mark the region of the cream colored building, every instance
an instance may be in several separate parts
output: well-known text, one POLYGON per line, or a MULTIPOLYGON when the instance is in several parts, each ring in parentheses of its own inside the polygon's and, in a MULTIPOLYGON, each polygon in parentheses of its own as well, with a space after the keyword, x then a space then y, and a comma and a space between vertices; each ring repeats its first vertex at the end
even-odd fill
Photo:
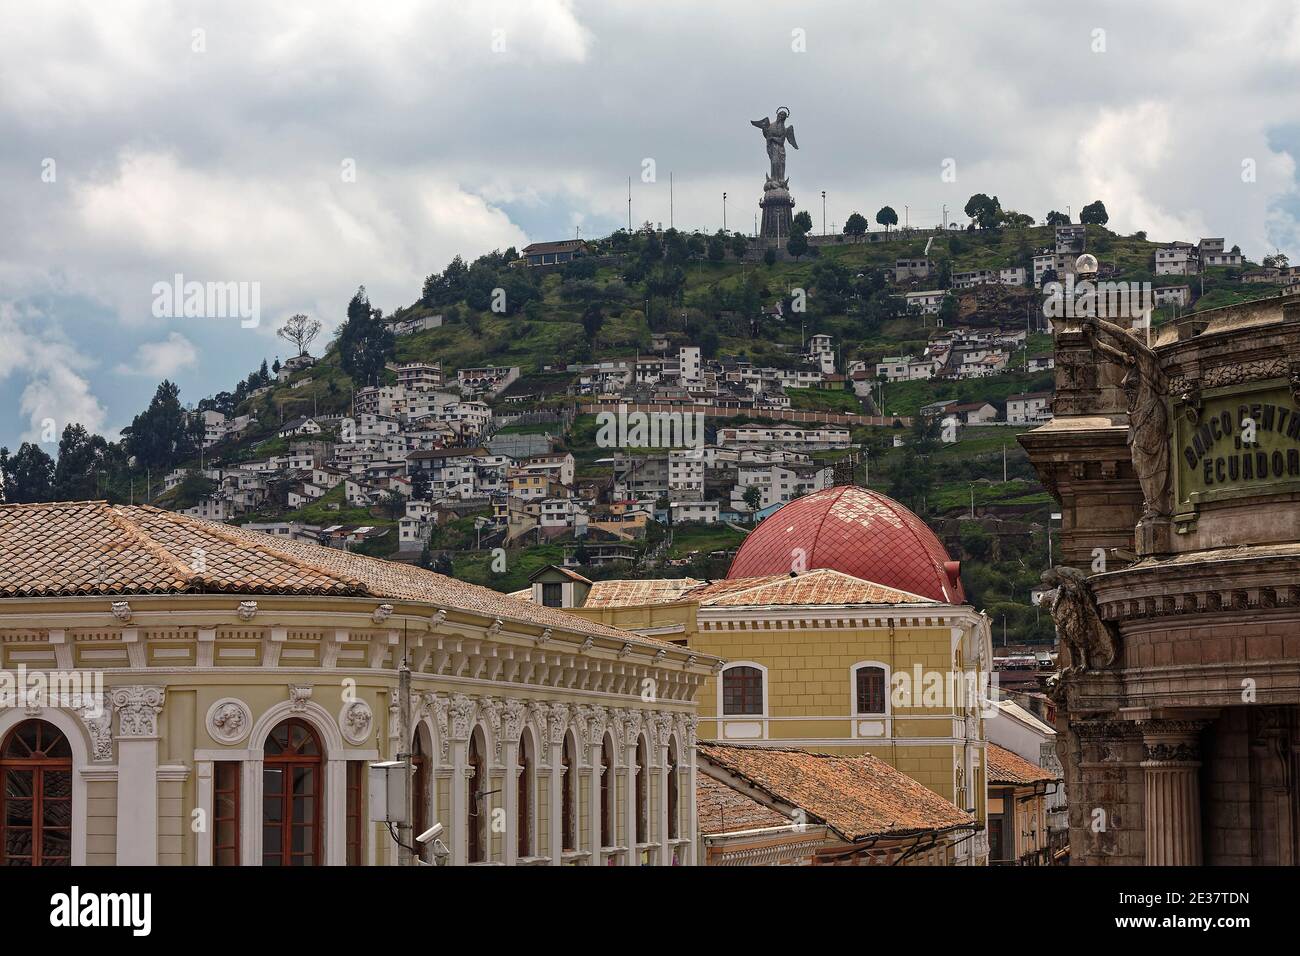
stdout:
POLYGON ((382 865, 399 861, 387 827, 368 822, 366 767, 401 754, 397 667, 405 653, 412 669, 411 746, 415 768, 415 833, 440 820, 452 864, 613 865, 693 863, 695 698, 716 661, 708 655, 413 568, 147 508, 78 503, 0 506, 0 750, 0 776, 6 781, 0 862, 17 864, 382 865), (45 694, 25 694, 34 673, 50 681, 45 694))
MULTIPOLYGON (((871 753, 977 819, 981 832, 963 834, 953 851, 954 862, 981 865, 988 856, 984 715, 996 711, 990 696, 992 653, 988 618, 965 603, 957 568, 926 524, 893 500, 861 488, 840 485, 791 502, 768 517, 745 539, 725 580, 666 579, 581 581, 553 587, 554 604, 595 621, 681 644, 722 661, 700 695, 700 739, 732 744, 789 747, 834 754, 871 753)), ((542 604, 545 573, 537 574, 529 597, 542 604)))

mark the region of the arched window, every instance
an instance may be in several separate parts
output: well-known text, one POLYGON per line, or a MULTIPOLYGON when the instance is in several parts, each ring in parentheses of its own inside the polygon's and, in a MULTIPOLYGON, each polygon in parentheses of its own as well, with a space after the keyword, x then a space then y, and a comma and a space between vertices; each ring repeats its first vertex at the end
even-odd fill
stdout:
MULTIPOLYGON (((412 750, 413 793, 412 797, 413 807, 413 826, 412 833, 416 835, 423 833, 428 827, 427 820, 427 806, 429 786, 428 759, 424 746, 422 733, 418 728, 414 736, 412 750)), ((416 844, 418 854, 423 860, 426 847, 422 844, 416 844)))
POLYGON ((518 749, 517 811, 518 857, 523 858, 533 856, 532 828, 531 824, 532 818, 533 788, 532 784, 533 768, 533 749, 531 736, 526 730, 521 737, 518 749))
POLYGON ((562 851, 573 851, 577 849, 577 825, 575 809, 576 801, 576 756, 574 748, 574 738, 570 732, 565 738, 562 757, 563 761, 561 790, 562 812, 562 851))
POLYGON ((749 665, 733 665, 725 669, 722 674, 722 716, 760 716, 764 714, 764 673, 761 668, 749 665))
POLYGON ((488 788, 481 728, 476 728, 470 740, 467 759, 470 774, 465 783, 468 793, 468 834, 467 855, 468 863, 486 862, 486 839, 485 826, 487 814, 486 792, 488 788))
POLYGON ((601 774, 600 785, 601 808, 600 831, 602 847, 614 846, 614 824, 616 817, 614 761, 612 740, 607 733, 603 741, 601 751, 601 766, 596 770, 601 774))
POLYGON ((668 753, 667 781, 668 839, 677 839, 679 832, 679 795, 678 758, 676 742, 674 740, 670 745, 668 753))
POLYGON ((313 866, 321 863, 321 837, 320 832, 323 762, 321 745, 313 728, 301 718, 290 718, 277 725, 265 741, 263 769, 263 866, 313 866))
POLYGON ((58 728, 44 720, 26 720, 12 729, 0 746, 0 866, 68 866, 71 861, 72 784, 72 757, 69 742, 58 728))
POLYGON ((858 715, 884 715, 888 713, 887 688, 887 674, 884 666, 873 664, 861 664, 854 668, 853 682, 854 694, 854 712, 858 715))
POLYGON ((635 830, 635 841, 638 845, 647 843, 649 830, 648 823, 649 814, 647 776, 647 758, 645 737, 641 736, 638 741, 635 753, 636 765, 634 769, 634 787, 636 811, 635 830))

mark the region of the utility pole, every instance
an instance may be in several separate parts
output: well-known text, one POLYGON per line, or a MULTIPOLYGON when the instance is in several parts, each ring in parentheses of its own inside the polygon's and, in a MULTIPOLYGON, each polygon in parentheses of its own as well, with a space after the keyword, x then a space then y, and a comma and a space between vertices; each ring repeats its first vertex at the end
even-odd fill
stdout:
POLYGON ((670 229, 674 229, 673 200, 674 191, 673 182, 673 174, 670 170, 670 229))
POLYGON ((726 231, 726 208, 727 194, 724 190, 722 194, 722 221, 724 234, 726 231))
POLYGON ((905 229, 910 228, 909 206, 905 203, 905 229))
POLYGON ((628 180, 628 198, 627 202, 628 206, 628 228, 629 236, 632 232, 632 206, 631 183, 631 178, 629 175, 628 180))
POLYGON ((1004 442, 1002 446, 1003 470, 1003 483, 1007 483, 1007 469, 1006 446, 1004 442))
POLYGON ((948 208, 946 202, 942 207, 942 228, 946 230, 947 226, 947 212, 948 208))
POLYGON ((822 189, 821 194, 823 209, 823 236, 826 237, 826 191, 822 189))

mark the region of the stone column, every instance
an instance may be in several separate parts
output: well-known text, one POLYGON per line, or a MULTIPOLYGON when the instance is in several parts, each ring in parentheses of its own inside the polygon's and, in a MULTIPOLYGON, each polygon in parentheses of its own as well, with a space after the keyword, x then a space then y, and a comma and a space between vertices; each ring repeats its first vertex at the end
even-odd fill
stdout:
POLYGON ((669 835, 669 739, 672 728, 672 717, 667 714, 657 714, 652 717, 655 730, 657 756, 659 765, 657 830, 660 847, 657 863, 662 866, 670 866, 672 861, 672 848, 669 835))
MULTIPOLYGON (((602 865, 601 819, 605 811, 601 798, 602 768, 602 747, 607 717, 606 708, 586 705, 579 705, 586 725, 590 769, 589 784, 589 799, 590 865, 602 865)), ((611 766, 603 771, 614 775, 615 769, 611 766)))
MULTIPOLYGON (((546 742, 542 746, 549 746, 549 763, 550 767, 548 808, 549 814, 549 846, 550 866, 561 866, 564 849, 563 816, 563 747, 569 721, 569 704, 556 703, 549 706, 546 742)), ((575 780, 578 771, 576 766, 569 769, 575 780)), ((573 808, 576 823, 578 808, 576 802, 573 808)), ((575 763, 578 755, 575 748, 575 763)), ((538 853, 542 852, 539 844, 538 853)))
POLYGON ((1199 781, 1200 756, 1198 735, 1208 722, 1201 720, 1160 719, 1141 723, 1144 757, 1143 761, 1145 801, 1144 816, 1146 866, 1199 866, 1203 863, 1199 781))
POLYGON ((450 741, 451 763, 453 768, 450 786, 451 834, 451 863, 460 867, 468 863, 468 828, 469 824, 468 785, 470 770, 468 763, 468 745, 476 709, 474 701, 464 695, 452 695, 448 710, 448 737, 450 741))
POLYGON ((116 849, 117 865, 157 865, 158 829, 158 716, 164 705, 165 687, 133 685, 111 689, 111 699, 119 720, 116 849))

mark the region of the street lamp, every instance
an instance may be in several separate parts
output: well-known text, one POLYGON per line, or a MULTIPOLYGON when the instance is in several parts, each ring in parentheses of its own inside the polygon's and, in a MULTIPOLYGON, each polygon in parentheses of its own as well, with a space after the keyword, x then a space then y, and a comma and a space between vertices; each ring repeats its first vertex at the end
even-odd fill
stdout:
POLYGON ((821 194, 823 209, 823 236, 826 237, 826 191, 822 189, 821 194))
POLYGON ((726 232, 726 206, 727 194, 724 190, 722 194, 722 213, 723 231, 726 232))

